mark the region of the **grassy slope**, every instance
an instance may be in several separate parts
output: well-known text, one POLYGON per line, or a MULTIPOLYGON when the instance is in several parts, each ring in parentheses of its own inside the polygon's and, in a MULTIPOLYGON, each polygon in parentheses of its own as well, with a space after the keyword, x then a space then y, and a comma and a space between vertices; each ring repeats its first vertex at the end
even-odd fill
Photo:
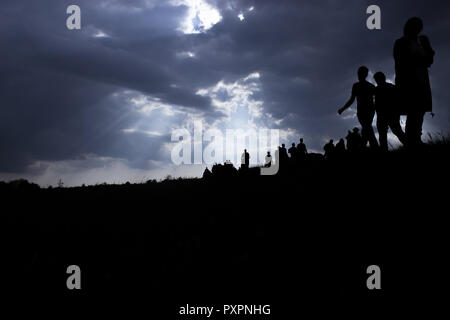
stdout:
POLYGON ((95 296, 106 293, 158 295, 161 301, 186 301, 187 297, 219 302, 226 298, 251 297, 286 302, 295 299, 289 292, 293 290, 307 301, 325 300, 343 307, 350 301, 364 301, 375 294, 365 289, 365 268, 371 264, 379 264, 383 271, 383 294, 374 297, 384 303, 405 293, 413 295, 420 288, 432 289, 448 267, 443 256, 448 238, 445 227, 449 171, 449 143, 441 142, 426 146, 421 152, 395 151, 385 155, 367 154, 329 161, 315 160, 277 176, 265 177, 244 177, 227 180, 213 179, 207 181, 200 179, 171 180, 146 184, 43 189, 1 186, 4 197, 3 234, 8 238, 6 253, 12 286, 21 290, 44 290, 50 293, 74 294, 65 289, 65 266, 79 263, 84 273, 84 295, 95 296))

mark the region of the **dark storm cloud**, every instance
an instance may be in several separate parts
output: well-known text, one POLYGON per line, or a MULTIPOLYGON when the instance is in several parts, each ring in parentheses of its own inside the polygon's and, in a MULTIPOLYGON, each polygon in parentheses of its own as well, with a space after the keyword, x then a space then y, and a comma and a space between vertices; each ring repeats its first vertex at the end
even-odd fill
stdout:
MULTIPOLYGON (((282 120, 280 128, 293 128, 302 133, 312 148, 320 149, 324 138, 338 138, 356 124, 355 120, 338 117, 335 112, 348 98, 357 67, 365 63, 373 72, 381 70, 393 76, 392 46, 408 17, 418 15, 424 18, 425 28, 437 53, 435 63, 431 71, 436 117, 426 123, 431 130, 448 130, 450 93, 446 88, 450 80, 448 73, 450 50, 447 39, 450 27, 447 17, 450 7, 449 1, 366 1, 362 0, 286 1, 261 0, 255 1, 209 1, 221 14, 222 20, 203 34, 184 34, 177 29, 187 13, 188 6, 171 6, 168 1, 129 0, 75 1, 82 9, 82 31, 70 31, 65 28, 66 9, 73 1, 4 1, 0 5, 0 39, 3 48, 0 54, 0 151, 0 172, 21 172, 35 160, 51 161, 77 158, 87 154, 127 159, 132 166, 145 168, 147 159, 164 160, 159 146, 169 141, 168 128, 160 135, 152 136, 139 131, 124 134, 123 130, 134 126, 142 117, 123 96, 113 94, 128 90, 156 98, 163 103, 187 112, 202 111, 209 122, 224 116, 212 107, 210 98, 195 94, 199 89, 214 86, 218 81, 234 82, 254 72, 260 72, 261 92, 254 94, 253 98, 262 100, 264 111, 282 120), (376 3, 382 8, 382 31, 369 31, 366 27, 366 7, 376 3), (107 35, 103 37, 92 37, 97 33, 107 35), (243 22, 236 16, 243 12, 243 22), (188 51, 194 57, 186 57, 188 51)), ((228 93, 222 91, 218 98, 223 101, 229 99, 228 93)), ((175 120, 182 121, 184 115, 178 115, 175 120)))
POLYGON ((195 90, 188 88, 174 88, 170 86, 174 80, 170 64, 175 58, 173 47, 179 34, 175 30, 184 8, 150 8, 137 13, 129 9, 142 7, 144 2, 122 2, 123 8, 117 6, 121 2, 115 1, 113 6, 103 10, 91 1, 79 1, 87 31, 93 31, 96 26, 115 38, 95 39, 83 31, 67 31, 65 24, 67 3, 59 1, 48 1, 44 3, 1 2, 2 12, 8 13, 2 20, 2 26, 0 35, 2 43, 7 44, 7 50, 2 50, 0 61, 2 84, 0 88, 1 112, 0 125, 2 156, 0 162, 0 171, 21 171, 34 160, 54 160, 71 159, 86 153, 120 157, 131 157, 134 163, 138 162, 145 156, 149 159, 159 159, 159 153, 149 154, 147 150, 158 150, 152 144, 167 142, 167 137, 145 137, 124 135, 119 131, 128 127, 138 120, 139 115, 127 109, 126 102, 112 99, 110 95, 120 89, 132 89, 158 97, 167 103, 203 109, 208 108, 209 99, 195 95, 195 90), (137 151, 136 142, 141 142, 141 152, 137 151))

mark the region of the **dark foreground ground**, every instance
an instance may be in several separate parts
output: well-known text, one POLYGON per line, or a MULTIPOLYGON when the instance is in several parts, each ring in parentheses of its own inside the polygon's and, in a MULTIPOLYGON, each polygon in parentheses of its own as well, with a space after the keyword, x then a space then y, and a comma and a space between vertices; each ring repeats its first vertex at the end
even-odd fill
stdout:
POLYGON ((23 185, 1 184, 2 210, 3 264, 6 268, 1 285, 11 299, 44 299, 52 305, 61 299, 77 306, 87 301, 110 301, 107 307, 111 310, 129 301, 161 319, 203 319, 177 316, 179 307, 188 304, 204 305, 241 304, 270 304, 272 316, 263 319, 278 319, 299 318, 308 310, 317 315, 355 314, 362 320, 376 312, 389 316, 393 307, 400 312, 413 311, 430 299, 437 303, 443 298, 450 269, 448 262, 449 144, 437 144, 416 152, 393 152, 386 155, 366 154, 333 161, 315 160, 306 162, 295 170, 276 176, 242 177, 225 180, 215 179, 174 180, 147 184, 44 189, 23 185), (74 263, 82 269, 82 290, 69 291, 66 286, 66 268, 74 263), (374 264, 381 268, 381 290, 368 290, 366 286, 366 268, 374 264))

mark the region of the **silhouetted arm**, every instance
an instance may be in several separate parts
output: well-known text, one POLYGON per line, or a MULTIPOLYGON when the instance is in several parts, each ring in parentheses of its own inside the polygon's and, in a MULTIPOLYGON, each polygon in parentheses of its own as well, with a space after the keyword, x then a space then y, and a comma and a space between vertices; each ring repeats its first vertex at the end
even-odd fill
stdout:
POLYGON ((351 97, 343 107, 338 110, 338 113, 341 114, 347 109, 354 103, 356 97, 354 93, 354 90, 352 90, 352 94, 351 97))

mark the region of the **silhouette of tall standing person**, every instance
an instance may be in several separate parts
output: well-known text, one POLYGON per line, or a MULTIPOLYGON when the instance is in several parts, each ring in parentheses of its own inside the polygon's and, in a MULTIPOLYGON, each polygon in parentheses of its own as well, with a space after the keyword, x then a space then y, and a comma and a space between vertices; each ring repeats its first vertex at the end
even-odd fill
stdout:
POLYGON ((384 151, 388 151, 388 144, 387 137, 388 129, 391 128, 392 132, 396 135, 402 144, 406 145, 406 136, 401 127, 400 122, 400 112, 398 106, 398 96, 396 87, 393 84, 386 82, 386 75, 382 72, 377 72, 374 76, 377 86, 375 89, 375 107, 377 115, 377 128, 379 135, 380 148, 384 151))
POLYGON ((300 138, 300 140, 297 146, 299 160, 300 159, 302 160, 305 159, 308 153, 307 150, 307 148, 303 140, 303 138, 300 138))
POLYGON ((282 163, 288 160, 289 159, 286 147, 285 148, 285 144, 281 144, 283 145, 280 148, 279 146, 280 156, 280 163, 282 163))
POLYGON ((242 168, 246 169, 250 168, 249 167, 250 154, 246 151, 248 150, 244 149, 244 152, 241 157, 241 164, 242 168))
POLYGON ((404 35, 400 39, 396 40, 394 47, 394 54, 396 78, 396 85, 400 91, 402 108, 407 116, 405 132, 406 134, 408 145, 413 147, 422 144, 421 136, 424 117, 426 112, 432 112, 432 101, 431 88, 429 78, 428 69, 433 63, 435 52, 432 48, 428 37, 424 35, 420 35, 423 29, 423 23, 421 19, 417 17, 413 17, 408 20, 404 27, 404 35))
POLYGON ((369 71, 367 67, 361 66, 357 71, 359 81, 353 85, 351 97, 343 107, 338 110, 338 113, 341 114, 354 103, 355 99, 357 100, 357 116, 362 128, 362 134, 364 146, 369 142, 372 148, 377 148, 378 144, 373 129, 372 124, 375 113, 374 101, 375 86, 367 81, 366 80, 369 71))

